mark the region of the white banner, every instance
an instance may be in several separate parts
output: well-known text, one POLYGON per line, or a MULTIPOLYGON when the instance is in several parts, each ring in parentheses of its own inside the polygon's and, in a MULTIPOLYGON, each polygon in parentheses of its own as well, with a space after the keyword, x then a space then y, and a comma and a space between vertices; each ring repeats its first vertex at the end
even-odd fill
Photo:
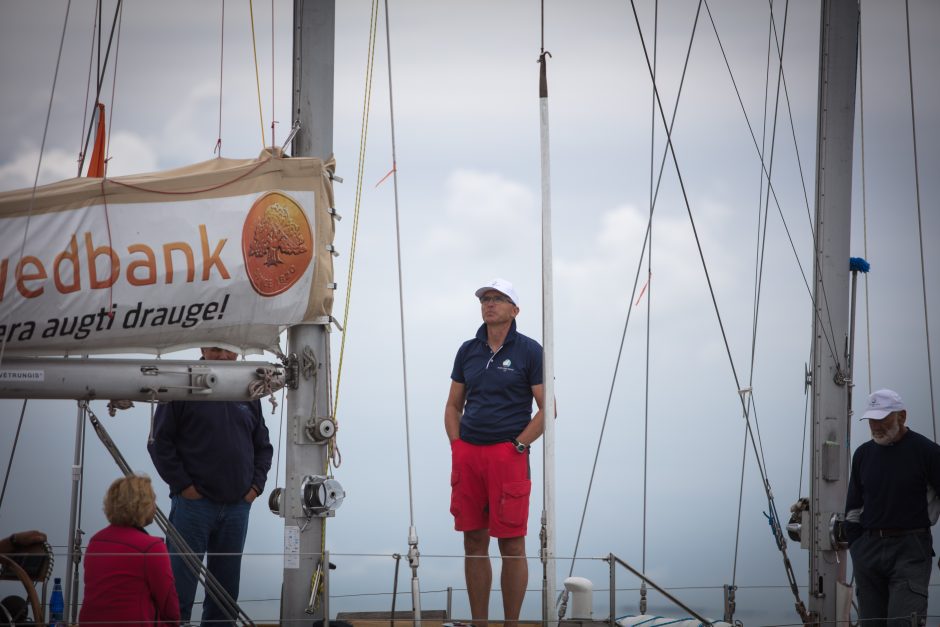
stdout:
MULTIPOLYGON (((313 285, 318 258, 330 259, 316 233, 317 193, 313 190, 272 189, 227 196, 177 198, 162 190, 157 201, 111 203, 107 195, 77 209, 64 208, 0 217, 0 339, 7 354, 32 355, 107 352, 157 352, 210 344, 246 350, 272 348, 282 328, 309 319, 312 296, 320 286, 313 285)), ((141 196, 139 186, 128 196, 141 196)))

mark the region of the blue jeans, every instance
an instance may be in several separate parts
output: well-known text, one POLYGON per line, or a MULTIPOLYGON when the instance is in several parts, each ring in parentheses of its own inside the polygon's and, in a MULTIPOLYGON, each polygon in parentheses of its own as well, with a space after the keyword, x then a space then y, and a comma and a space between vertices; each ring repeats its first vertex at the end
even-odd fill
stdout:
MULTIPOLYGON (((191 500, 175 494, 171 499, 169 519, 193 552, 201 561, 208 551, 207 568, 233 599, 238 600, 241 559, 247 532, 250 504, 244 501, 234 504, 221 504, 205 498, 191 500)), ((188 622, 191 616, 197 582, 196 577, 183 560, 179 549, 168 541, 170 559, 180 606, 181 621, 188 622)), ((210 624, 214 627, 231 623, 213 622, 227 619, 222 609, 206 593, 202 614, 202 626, 210 624)))
POLYGON ((916 625, 925 625, 928 601, 928 590, 933 554, 931 534, 927 532, 885 537, 874 536, 866 532, 852 543, 850 549, 853 565, 858 601, 858 611, 860 623, 868 627, 906 627, 912 625, 911 616, 916 613, 918 617, 916 625))

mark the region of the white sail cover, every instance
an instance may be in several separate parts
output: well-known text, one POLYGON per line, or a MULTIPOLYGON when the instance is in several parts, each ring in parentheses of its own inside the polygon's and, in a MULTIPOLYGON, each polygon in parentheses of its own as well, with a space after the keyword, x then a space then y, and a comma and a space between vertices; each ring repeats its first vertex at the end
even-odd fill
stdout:
POLYGON ((77 178, 39 187, 0 194, 0 337, 6 355, 49 355, 130 352, 159 353, 189 347, 216 345, 249 352, 275 347, 279 334, 286 326, 320 319, 331 314, 333 297, 332 282, 333 200, 330 174, 335 165, 315 158, 278 158, 266 152, 254 160, 216 159, 170 171, 106 179, 77 178))

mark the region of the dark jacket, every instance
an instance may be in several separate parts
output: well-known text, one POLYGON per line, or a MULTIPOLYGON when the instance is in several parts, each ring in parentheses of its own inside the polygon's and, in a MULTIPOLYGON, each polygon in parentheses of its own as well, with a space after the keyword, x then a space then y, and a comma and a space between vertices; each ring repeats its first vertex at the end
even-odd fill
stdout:
POLYGON ((206 498, 221 503, 235 503, 241 500, 253 485, 263 492, 273 453, 259 400, 248 402, 224 401, 175 401, 158 406, 154 420, 153 441, 147 447, 157 471, 170 488, 170 496, 178 494, 192 484, 206 498))

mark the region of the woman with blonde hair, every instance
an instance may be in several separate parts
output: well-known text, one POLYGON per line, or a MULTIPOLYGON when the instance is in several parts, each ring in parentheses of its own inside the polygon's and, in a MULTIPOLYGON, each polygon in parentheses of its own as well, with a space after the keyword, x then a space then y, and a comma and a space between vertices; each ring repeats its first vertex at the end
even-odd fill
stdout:
POLYGON ((177 625, 180 618, 178 600, 166 545, 161 539, 150 536, 143 528, 152 522, 156 511, 156 501, 150 478, 141 474, 118 479, 112 483, 104 499, 104 511, 110 525, 93 536, 86 551, 84 565, 85 596, 79 616, 80 624, 106 623, 111 627, 122 625, 138 627, 143 624, 177 625))

